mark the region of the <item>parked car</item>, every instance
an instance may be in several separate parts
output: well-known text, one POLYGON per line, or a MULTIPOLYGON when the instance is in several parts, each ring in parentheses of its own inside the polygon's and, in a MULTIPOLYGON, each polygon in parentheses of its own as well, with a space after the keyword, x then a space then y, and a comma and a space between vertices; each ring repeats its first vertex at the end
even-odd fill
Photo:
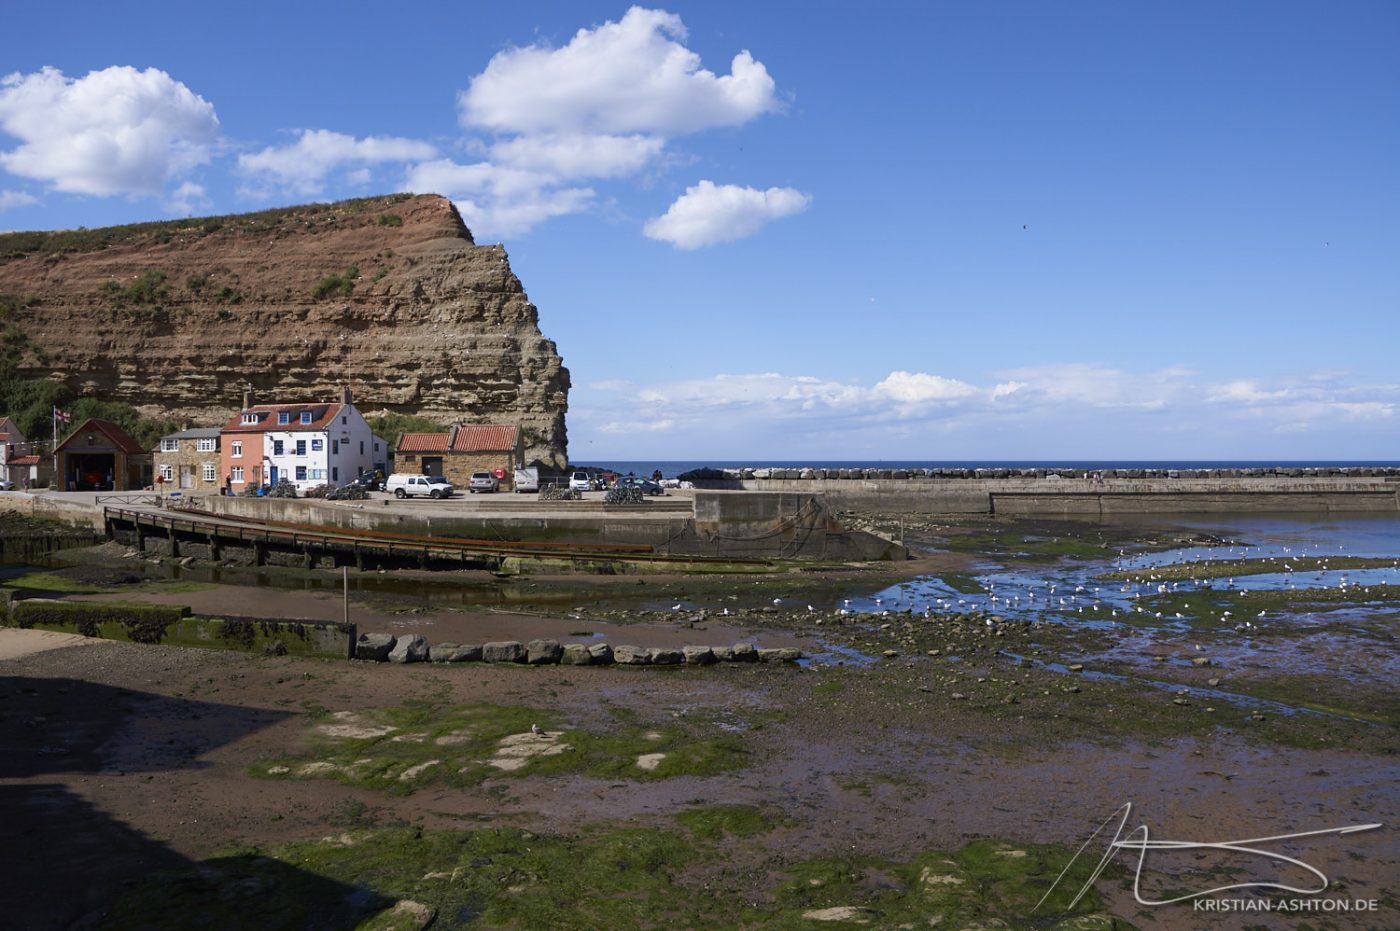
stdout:
POLYGON ((626 476, 618 480, 616 487, 636 487, 645 495, 659 496, 665 493, 661 485, 653 481, 636 476, 626 476))
POLYGON ((451 497, 454 491, 453 486, 442 477, 400 473, 391 475, 385 483, 384 490, 400 498, 426 496, 434 499, 451 497))
POLYGON ((14 482, 10 480, 0 480, 0 491, 6 491, 13 490, 16 486, 14 482))
POLYGON ((591 475, 585 471, 574 471, 571 475, 569 481, 569 487, 571 490, 584 491, 594 490, 594 481, 591 475))
POLYGON ((469 481, 469 492, 474 494, 478 492, 487 493, 493 493, 497 491, 499 486, 499 481, 491 472, 479 471, 471 474, 469 481))

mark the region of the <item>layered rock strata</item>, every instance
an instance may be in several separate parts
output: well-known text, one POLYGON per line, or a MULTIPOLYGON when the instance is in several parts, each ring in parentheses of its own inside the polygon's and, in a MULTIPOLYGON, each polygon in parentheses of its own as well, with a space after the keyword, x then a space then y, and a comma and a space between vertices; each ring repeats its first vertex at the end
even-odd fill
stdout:
POLYGON ((562 468, 567 460, 565 418, 570 377, 553 342, 541 335, 536 307, 530 302, 501 245, 478 246, 450 201, 438 196, 399 195, 246 214, 93 230, 0 234, 0 295, 5 296, 7 346, 25 376, 59 379, 83 393, 134 404, 146 414, 217 425, 238 409, 247 386, 262 403, 335 399, 348 382, 362 411, 422 414, 443 422, 514 423, 525 435, 526 458, 562 468))

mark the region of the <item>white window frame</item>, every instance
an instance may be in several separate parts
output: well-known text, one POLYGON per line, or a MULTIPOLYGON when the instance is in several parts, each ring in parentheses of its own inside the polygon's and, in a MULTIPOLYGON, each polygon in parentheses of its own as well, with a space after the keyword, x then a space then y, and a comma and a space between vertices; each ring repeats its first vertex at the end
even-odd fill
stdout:
POLYGON ((174 478, 174 470, 172 464, 162 464, 159 468, 159 472, 160 476, 165 483, 173 482, 174 478))
POLYGON ((206 482, 212 482, 216 481, 216 470, 214 464, 206 462, 202 467, 202 480, 206 482))
POLYGON ((242 458, 242 449, 243 445, 241 441, 233 441, 231 444, 231 458, 242 458))
POLYGON ((179 441, 176 439, 170 439, 166 438, 161 440, 161 452, 179 452, 179 441))
POLYGON ((314 418, 311 411, 302 411, 300 417, 300 423, 304 425, 308 425, 312 423, 314 418))
POLYGON ((311 443, 311 450, 314 452, 324 450, 324 438, 312 438, 311 443))
POLYGON ((231 482, 236 483, 244 483, 244 468, 241 466, 234 466, 231 471, 231 482))
POLYGON ((290 424, 291 420, 290 412, 282 411, 278 413, 278 425, 286 425, 290 424))
POLYGON ((242 415, 241 423, 245 425, 256 425, 259 421, 259 414, 250 412, 242 415))
POLYGON ((217 451, 217 438, 202 438, 198 440, 197 447, 197 452, 212 452, 217 451))

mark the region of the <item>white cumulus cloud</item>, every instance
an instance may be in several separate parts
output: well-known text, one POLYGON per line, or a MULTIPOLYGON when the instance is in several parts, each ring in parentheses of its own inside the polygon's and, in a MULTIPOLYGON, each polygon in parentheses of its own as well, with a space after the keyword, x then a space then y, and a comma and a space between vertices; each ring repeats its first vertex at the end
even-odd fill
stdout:
POLYGON ((15 72, 0 80, 0 129, 21 141, 18 147, 0 153, 0 166, 12 174, 45 182, 57 191, 97 195, 157 195, 171 182, 208 161, 221 133, 214 107, 162 70, 115 66, 73 80, 51 66, 26 76, 15 72))
MULTIPOLYGON (((727 74, 705 69, 698 54, 686 47, 687 33, 679 15, 633 6, 617 21, 579 30, 561 48, 541 43, 499 51, 458 96, 459 121, 464 128, 488 136, 480 145, 489 162, 479 165, 431 165, 410 171, 409 188, 420 191, 425 177, 466 179, 475 174, 487 179, 457 203, 478 231, 500 236, 524 232, 548 217, 583 209, 593 202, 593 191, 568 185, 586 179, 627 179, 661 162, 672 139, 710 129, 738 126, 781 108, 774 81, 763 64, 745 50, 733 55, 727 74)), ((464 195, 465 188, 441 189, 448 196, 464 195)))
POLYGON ((444 159, 412 166, 406 180, 406 190, 419 193, 439 193, 452 198, 473 233, 509 236, 522 234, 541 222, 552 217, 579 212, 587 207, 595 193, 589 188, 557 187, 551 185, 548 177, 535 172, 503 167, 487 162, 464 165, 444 159))
POLYGON ((811 196, 791 188, 771 188, 764 190, 734 185, 717 185, 708 180, 703 180, 691 187, 673 203, 663 215, 648 221, 644 227, 644 234, 652 239, 669 242, 682 250, 692 250, 753 235, 773 220, 803 212, 811 202, 811 196))
POLYGON ((320 194, 328 176, 339 170, 345 170, 347 181, 362 183, 370 177, 365 172, 367 166, 385 163, 422 161, 437 156, 435 146, 407 138, 370 136, 362 138, 328 130, 301 130, 297 141, 289 145, 268 147, 259 152, 241 155, 238 160, 239 169, 250 176, 301 195, 320 194))
POLYGON ((0 211, 37 204, 38 198, 26 192, 13 190, 0 190, 0 211))
POLYGON ((593 29, 580 29, 562 49, 536 45, 499 52, 458 98, 463 124, 517 134, 572 132, 598 134, 657 133, 674 136, 713 127, 738 125, 779 107, 774 84, 765 67, 744 50, 733 57, 729 75, 718 75, 701 67, 699 56, 682 45, 687 35, 679 15, 632 6, 619 22, 609 22, 593 29))
POLYGON ((212 204, 203 186, 192 182, 184 182, 172 192, 166 203, 167 210, 173 214, 181 216, 189 216, 199 211, 207 210, 212 204))

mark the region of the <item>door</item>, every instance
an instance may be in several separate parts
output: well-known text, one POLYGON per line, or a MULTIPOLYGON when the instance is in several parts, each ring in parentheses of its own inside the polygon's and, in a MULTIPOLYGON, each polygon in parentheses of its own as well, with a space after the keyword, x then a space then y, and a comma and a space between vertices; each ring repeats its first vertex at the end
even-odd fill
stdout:
POLYGON ((277 484, 279 477, 279 469, 276 465, 270 467, 269 472, 269 483, 274 486, 277 484))
POLYGON ((192 488, 194 483, 193 471, 193 466, 189 465, 180 465, 179 486, 182 490, 192 488))

